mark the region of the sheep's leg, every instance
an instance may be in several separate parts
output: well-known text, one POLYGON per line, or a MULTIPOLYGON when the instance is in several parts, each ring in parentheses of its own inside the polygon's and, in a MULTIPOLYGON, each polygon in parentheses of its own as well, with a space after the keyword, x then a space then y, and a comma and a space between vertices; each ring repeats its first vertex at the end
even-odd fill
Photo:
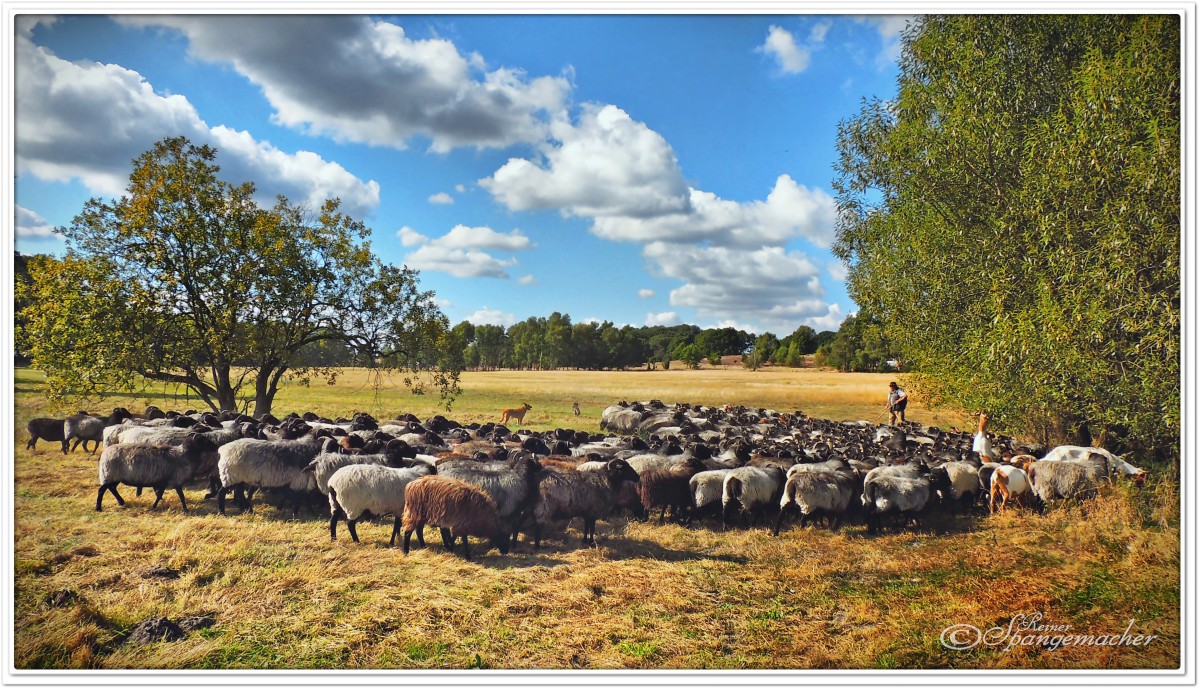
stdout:
POLYGON ((217 491, 218 510, 221 515, 225 515, 225 498, 229 487, 223 486, 217 491))
POLYGON ((71 445, 70 452, 74 452, 78 447, 81 441, 81 438, 74 438, 74 439, 71 445))
POLYGON ((215 497, 220 487, 219 480, 215 477, 209 476, 208 492, 202 498, 206 500, 215 497))
POLYGON ((357 520, 351 519, 347 519, 347 527, 351 535, 352 539, 355 543, 360 543, 356 530, 356 524, 357 520))
POLYGON ((427 546, 426 545, 423 535, 424 527, 424 523, 421 523, 416 529, 416 533, 418 540, 419 545, 423 548, 427 546))
POLYGON ((142 494, 143 488, 143 486, 139 485, 137 487, 136 485, 135 496, 139 498, 142 494))
MULTIPOLYGON (((787 503, 780 511, 775 522, 773 531, 773 535, 778 536, 780 531, 781 525, 788 511, 795 503, 787 503)), ((803 515, 801 518, 801 523, 803 523, 803 515)))
POLYGON ((62 441, 61 449, 63 454, 68 454, 68 440, 64 438, 62 441))
POLYGON ((587 543, 594 547, 596 544, 595 536, 596 526, 596 518, 586 518, 585 516, 584 523, 585 543, 587 543))
POLYGON ((453 552, 454 536, 453 538, 450 528, 442 527, 439 529, 444 547, 449 551, 453 552))
POLYGON ((101 485, 98 491, 95 510, 98 511, 102 511, 102 499, 104 494, 107 489, 108 485, 101 485))
POLYGON ((164 493, 164 488, 159 487, 155 486, 153 489, 156 495, 156 499, 152 505, 150 509, 152 510, 156 509, 158 505, 161 501, 164 493))
POLYGON ((117 491, 117 483, 110 483, 108 488, 115 498, 120 506, 124 506, 125 502, 122 498, 117 491))
POLYGON ((462 534, 462 540, 463 546, 465 559, 469 561, 471 559, 470 554, 470 550, 469 546, 468 537, 466 534, 462 534))
POLYGON ((37 436, 32 436, 27 443, 26 449, 31 450, 35 449, 36 443, 38 439, 37 436))
POLYGON ((394 520, 394 524, 391 536, 389 540, 389 547, 394 547, 396 541, 401 531, 401 515, 395 515, 394 520))
POLYGON ((406 530, 404 534, 403 543, 403 551, 406 556, 409 552, 410 546, 410 539, 413 532, 412 530, 406 530))
POLYGON ((331 541, 336 541, 336 528, 338 517, 336 511, 331 516, 329 522, 329 526, 331 541))

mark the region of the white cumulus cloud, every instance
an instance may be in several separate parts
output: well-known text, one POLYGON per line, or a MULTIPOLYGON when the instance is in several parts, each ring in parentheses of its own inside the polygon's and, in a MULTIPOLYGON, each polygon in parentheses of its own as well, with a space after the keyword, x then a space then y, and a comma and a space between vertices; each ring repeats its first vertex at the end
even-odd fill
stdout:
POLYGON ((797 44, 794 35, 790 32, 778 26, 771 25, 764 43, 758 50, 775 58, 780 69, 783 73, 794 74, 801 73, 807 69, 811 58, 811 51, 806 47, 797 44))
POLYGON ((584 106, 577 125, 561 123, 553 128, 554 141, 542 146, 542 163, 520 158, 511 159, 490 177, 480 180, 480 185, 511 210, 534 210, 557 208, 570 215, 644 217, 685 210, 688 204, 687 189, 673 150, 661 136, 616 106, 584 106))
POLYGON ((404 247, 419 247, 405 257, 405 264, 417 269, 445 272, 458 277, 492 277, 506 279, 510 277, 505 269, 517 264, 517 258, 498 258, 484 250, 515 251, 527 250, 535 245, 517 229, 507 233, 501 233, 487 227, 471 227, 459 224, 441 237, 431 238, 405 226, 396 233, 404 247))
POLYGON ((517 322, 517 317, 513 314, 490 308, 486 305, 464 319, 476 325, 498 325, 506 327, 513 325, 517 322))
POLYGON ((187 37, 190 54, 200 59, 228 65, 260 87, 274 109, 275 122, 313 134, 328 135, 336 139, 404 149, 415 135, 427 138, 433 151, 445 152, 458 147, 498 147, 543 141, 547 122, 561 114, 571 88, 566 76, 530 78, 520 70, 499 68, 489 70, 483 57, 474 53, 465 55, 447 38, 411 38, 400 25, 356 15, 316 15, 189 15, 121 17, 120 21, 135 25, 173 28, 187 37))
POLYGON ((18 174, 30 174, 46 181, 66 182, 76 178, 93 193, 110 196, 121 195, 127 185, 131 161, 163 137, 185 135, 195 144, 211 144, 219 149, 217 161, 226 180, 237 183, 249 180, 256 182, 259 202, 265 206, 273 205, 277 193, 314 208, 327 198, 341 197, 343 210, 359 218, 379 204, 379 185, 374 181, 364 182, 337 164, 308 151, 287 153, 246 133, 204 123, 188 100, 180 95, 160 95, 139 73, 116 65, 85 61, 69 62, 33 42, 27 32, 18 32, 15 42, 16 104, 16 158, 18 174))
POLYGON ((679 324, 680 322, 677 312, 672 311, 667 312, 653 313, 648 313, 645 322, 645 326, 654 326, 658 325, 669 326, 679 324))
POLYGON ((535 276, 531 274, 527 274, 517 279, 517 283, 521 285, 530 285, 537 284, 537 280, 535 276))
POLYGON ((656 295, 654 290, 646 288, 642 288, 644 289, 639 289, 637 294, 641 298, 650 298, 656 295))
POLYGON ((62 240, 61 235, 56 234, 52 225, 38 214, 17 204, 16 209, 16 233, 18 237, 32 239, 54 238, 62 240))
POLYGON ((454 203, 454 198, 449 194, 445 192, 439 192, 428 197, 428 201, 433 204, 442 205, 449 205, 454 203))

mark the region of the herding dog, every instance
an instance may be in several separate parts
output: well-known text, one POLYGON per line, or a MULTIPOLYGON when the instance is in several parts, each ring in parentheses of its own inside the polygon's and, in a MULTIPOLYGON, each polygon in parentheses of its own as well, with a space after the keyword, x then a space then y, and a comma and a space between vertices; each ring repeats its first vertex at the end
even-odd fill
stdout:
POLYGON ((501 423, 506 423, 511 419, 515 419, 518 425, 522 424, 526 412, 532 408, 528 403, 524 403, 521 407, 510 409, 503 409, 502 414, 501 423))

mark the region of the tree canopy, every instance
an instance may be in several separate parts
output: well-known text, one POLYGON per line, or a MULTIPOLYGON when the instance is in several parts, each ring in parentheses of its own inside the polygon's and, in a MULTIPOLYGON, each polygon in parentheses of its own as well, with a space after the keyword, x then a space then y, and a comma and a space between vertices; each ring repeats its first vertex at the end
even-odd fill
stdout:
POLYGON ((839 127, 837 254, 850 265, 849 295, 879 320, 889 341, 917 372, 912 382, 933 400, 991 412, 999 427, 1028 431, 1043 439, 1067 439, 1178 456, 1180 419, 1180 21, 1177 15, 1114 15, 925 16, 904 31, 897 97, 892 101, 872 100, 839 127))
POLYGON ((331 379, 337 374, 314 354, 313 345, 334 344, 352 352, 360 365, 406 371, 405 382, 418 394, 434 387, 449 402, 458 391, 458 362, 439 359, 439 347, 447 334, 448 321, 435 305, 432 292, 418 290, 418 272, 384 264, 371 252, 366 225, 340 212, 338 200, 328 200, 315 212, 280 197, 270 210, 255 204, 253 183, 232 184, 220 179, 215 148, 194 145, 183 137, 163 139, 135 160, 126 194, 114 201, 91 198, 68 227, 58 228, 69 247, 62 261, 36 256, 19 294, 28 300, 17 334, 34 367, 45 370, 52 398, 79 397, 111 389, 130 389, 155 380, 185 385, 214 409, 237 410, 240 401, 254 399, 254 415, 267 414, 284 375, 307 382, 313 375, 331 379))

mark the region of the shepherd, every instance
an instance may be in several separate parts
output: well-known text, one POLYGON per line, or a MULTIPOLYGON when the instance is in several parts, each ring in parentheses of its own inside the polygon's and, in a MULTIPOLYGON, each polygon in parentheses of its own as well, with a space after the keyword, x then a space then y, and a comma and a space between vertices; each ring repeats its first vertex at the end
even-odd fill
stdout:
POLYGON ((908 397, 907 393, 898 387, 898 383, 894 381, 889 383, 889 393, 885 407, 889 411, 890 424, 894 426, 897 425, 897 417, 900 423, 905 423, 905 410, 907 405, 908 397))

